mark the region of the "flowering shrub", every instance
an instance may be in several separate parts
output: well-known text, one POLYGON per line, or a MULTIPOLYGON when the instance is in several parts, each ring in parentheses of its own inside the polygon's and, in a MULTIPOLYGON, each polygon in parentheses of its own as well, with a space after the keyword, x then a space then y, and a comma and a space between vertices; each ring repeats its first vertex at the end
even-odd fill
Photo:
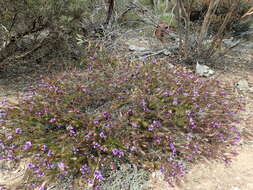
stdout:
POLYGON ((44 79, 35 89, 34 96, 21 99, 19 104, 8 108, 4 120, 5 132, 0 134, 1 159, 18 161, 28 157, 32 160, 27 166, 31 172, 28 181, 30 185, 38 184, 46 179, 51 180, 70 175, 82 180, 82 184, 91 183, 96 186, 107 177, 106 173, 110 170, 117 170, 120 163, 129 163, 148 170, 159 169, 166 175, 168 179, 184 175, 188 163, 194 163, 203 157, 228 160, 227 153, 227 147, 236 144, 240 139, 240 135, 233 124, 236 120, 235 114, 241 107, 228 89, 224 90, 216 80, 204 80, 188 73, 172 70, 164 64, 152 63, 144 65, 121 63, 104 63, 93 57, 83 71, 71 71, 49 78, 44 79))

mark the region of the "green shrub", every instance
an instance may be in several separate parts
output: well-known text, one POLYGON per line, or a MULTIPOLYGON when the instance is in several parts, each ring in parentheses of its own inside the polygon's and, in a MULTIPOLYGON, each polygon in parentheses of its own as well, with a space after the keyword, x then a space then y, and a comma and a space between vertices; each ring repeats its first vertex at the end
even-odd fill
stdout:
POLYGON ((129 163, 145 169, 153 170, 160 169, 164 172, 168 180, 183 175, 189 163, 193 163, 204 157, 209 158, 229 160, 227 153, 228 146, 235 145, 241 136, 233 124, 236 120, 235 114, 241 106, 228 89, 224 90, 216 80, 204 80, 188 73, 172 70, 162 63, 150 63, 142 66, 135 64, 103 62, 95 57, 91 57, 85 70, 79 71, 69 71, 50 78, 43 79, 39 86, 35 87, 34 96, 21 99, 19 104, 5 110, 6 114, 2 123, 5 128, 5 133, 0 133, 0 147, 2 154, 1 159, 17 161, 28 157, 32 159, 28 166, 31 175, 27 180, 28 184, 39 184, 45 180, 52 180, 66 176, 74 176, 83 180, 83 184, 89 182, 96 186, 107 177, 106 173, 110 170, 114 171, 118 169, 118 164, 129 163))
POLYGON ((161 23, 167 24, 171 26, 176 26, 176 22, 175 15, 172 13, 166 13, 168 14, 161 15, 160 18, 161 23))

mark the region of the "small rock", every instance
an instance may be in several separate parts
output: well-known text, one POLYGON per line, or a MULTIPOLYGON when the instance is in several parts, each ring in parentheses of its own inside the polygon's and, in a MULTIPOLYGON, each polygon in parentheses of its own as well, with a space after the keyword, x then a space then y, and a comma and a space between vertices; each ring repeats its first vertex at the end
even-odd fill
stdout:
POLYGON ((37 37, 38 40, 43 40, 49 36, 50 32, 49 30, 45 30, 41 31, 37 37))
POLYGON ((240 42, 240 40, 235 40, 232 36, 231 38, 225 39, 223 40, 223 44, 224 43, 228 46, 233 46, 240 42))
POLYGON ((171 69, 175 67, 173 64, 169 63, 167 63, 166 66, 171 69))
POLYGON ((167 49, 163 51, 163 54, 167 56, 171 56, 173 54, 169 49, 168 51, 167 49))
POLYGON ((156 171, 151 174, 151 178, 157 179, 161 181, 165 180, 164 179, 164 174, 160 171, 156 171))
POLYGON ((248 81, 244 79, 243 79, 239 81, 238 81, 236 85, 237 88, 241 91, 250 91, 251 89, 249 86, 248 81))
POLYGON ((129 50, 133 51, 144 52, 142 51, 146 51, 149 50, 145 47, 138 46, 134 45, 129 45, 129 50))
POLYGON ((208 67, 209 66, 203 65, 202 65, 197 62, 196 69, 196 74, 198 74, 200 76, 208 77, 212 76, 215 72, 208 67))

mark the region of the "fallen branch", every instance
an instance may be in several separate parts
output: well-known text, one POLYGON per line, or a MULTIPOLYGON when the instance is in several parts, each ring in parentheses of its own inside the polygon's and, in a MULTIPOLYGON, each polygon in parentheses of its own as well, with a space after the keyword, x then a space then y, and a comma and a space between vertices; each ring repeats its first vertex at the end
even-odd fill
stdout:
POLYGON ((42 44, 45 39, 43 39, 40 43, 30 50, 20 55, 12 57, 14 58, 12 59, 17 59, 15 60, 23 58, 32 53, 38 49, 42 47, 42 44))
POLYGON ((178 49, 179 47, 180 46, 177 45, 167 48, 160 49, 155 51, 151 50, 149 51, 141 52, 141 56, 137 58, 142 59, 147 58, 153 56, 159 55, 160 54, 164 54, 165 56, 166 52, 166 51, 170 51, 172 52, 178 49))

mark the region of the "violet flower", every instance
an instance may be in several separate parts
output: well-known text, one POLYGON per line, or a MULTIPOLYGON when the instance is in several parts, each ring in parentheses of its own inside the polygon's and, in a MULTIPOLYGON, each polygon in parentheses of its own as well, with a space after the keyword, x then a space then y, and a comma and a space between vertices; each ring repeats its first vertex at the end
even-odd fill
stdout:
POLYGON ((104 177, 103 177, 101 172, 98 170, 97 169, 94 173, 94 178, 100 181, 104 180, 104 177))
POLYGON ((21 134, 22 133, 22 129, 20 128, 16 128, 15 132, 17 133, 15 134, 21 134))
POLYGON ((23 147, 23 150, 27 150, 31 148, 32 146, 32 145, 31 141, 27 141, 23 147))

